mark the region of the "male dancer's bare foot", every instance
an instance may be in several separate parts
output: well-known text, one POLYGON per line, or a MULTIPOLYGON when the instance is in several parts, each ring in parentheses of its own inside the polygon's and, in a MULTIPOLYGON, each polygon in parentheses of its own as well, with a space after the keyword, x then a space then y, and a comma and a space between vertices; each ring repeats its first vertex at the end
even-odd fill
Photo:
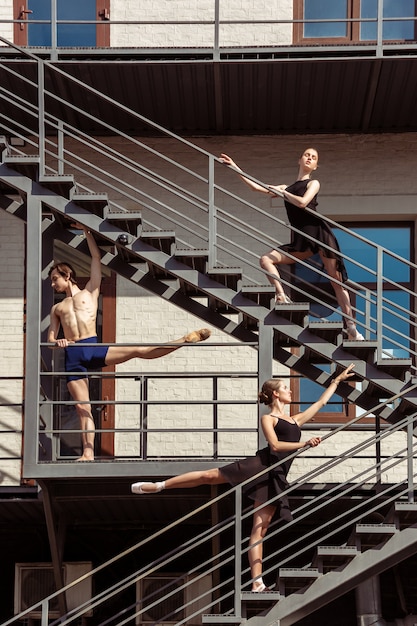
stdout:
POLYGON ((95 461, 94 456, 91 456, 83 454, 80 458, 76 459, 77 462, 82 462, 95 461))
POLYGON ((210 330, 206 328, 190 332, 189 334, 184 337, 184 342, 189 343, 194 343, 198 342, 203 341, 209 338, 211 334, 210 330))

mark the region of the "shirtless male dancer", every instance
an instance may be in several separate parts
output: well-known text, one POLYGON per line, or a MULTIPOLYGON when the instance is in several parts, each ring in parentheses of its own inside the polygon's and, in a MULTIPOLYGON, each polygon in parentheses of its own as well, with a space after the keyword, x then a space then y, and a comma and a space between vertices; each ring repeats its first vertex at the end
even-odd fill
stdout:
POLYGON ((92 416, 89 393, 88 379, 86 374, 88 370, 96 371, 102 367, 119 364, 134 358, 152 359, 164 356, 176 350, 186 343, 194 343, 207 339, 212 332, 208 329, 200 329, 169 343, 174 345, 165 347, 107 346, 82 346, 83 343, 97 343, 96 323, 101 276, 101 255, 92 233, 82 225, 75 226, 83 230, 86 238, 91 256, 90 277, 84 289, 77 287, 75 272, 68 263, 59 263, 50 268, 49 273, 52 288, 58 293, 66 294, 65 298, 52 307, 50 315, 50 325, 48 333, 48 342, 54 343, 56 347, 65 348, 65 370, 67 374, 67 387, 73 399, 81 404, 75 404, 82 432, 82 455, 78 461, 94 461, 94 421, 92 416), (58 339, 59 328, 62 327, 64 338, 58 339))

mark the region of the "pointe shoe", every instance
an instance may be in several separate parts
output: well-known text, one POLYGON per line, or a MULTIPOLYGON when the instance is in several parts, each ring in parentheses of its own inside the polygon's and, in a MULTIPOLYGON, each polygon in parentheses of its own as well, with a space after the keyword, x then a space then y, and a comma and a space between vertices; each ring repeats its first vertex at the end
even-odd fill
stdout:
POLYGON ((359 332, 358 331, 355 324, 348 324, 346 330, 348 340, 353 341, 365 341, 365 339, 363 335, 359 332))
POLYGON ((275 304, 288 304, 292 303, 292 301, 285 293, 283 294, 276 294, 275 299, 275 304))
POLYGON ((157 493, 163 490, 165 486, 164 482, 138 482, 131 485, 131 489, 132 493, 140 495, 146 495, 150 494, 157 493), (144 491, 142 487, 145 485, 155 485, 156 487, 154 491, 144 491))
POLYGON ((186 335, 184 341, 188 343, 194 343, 198 342, 203 341, 209 338, 211 334, 210 330, 206 328, 204 328, 199 330, 193 331, 186 335))
POLYGON ((272 590, 268 587, 263 583, 256 588, 252 588, 251 592, 252 591, 254 593, 259 593, 271 591, 272 590))

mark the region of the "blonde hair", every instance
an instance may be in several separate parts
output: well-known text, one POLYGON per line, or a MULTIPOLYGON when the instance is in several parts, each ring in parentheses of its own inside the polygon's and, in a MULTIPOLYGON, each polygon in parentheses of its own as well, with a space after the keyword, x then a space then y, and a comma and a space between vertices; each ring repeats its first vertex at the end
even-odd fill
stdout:
POLYGON ((264 382, 261 390, 258 395, 258 399, 260 403, 270 406, 273 402, 273 391, 277 392, 284 383, 284 381, 280 379, 270 379, 264 382))

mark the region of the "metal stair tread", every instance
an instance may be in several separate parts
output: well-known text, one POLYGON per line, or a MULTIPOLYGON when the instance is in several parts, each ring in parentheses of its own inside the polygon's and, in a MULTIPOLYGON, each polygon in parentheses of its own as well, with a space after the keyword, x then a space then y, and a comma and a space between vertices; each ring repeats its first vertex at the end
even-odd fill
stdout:
POLYGON ((246 602, 269 601, 278 601, 282 596, 278 590, 274 589, 262 592, 244 591, 241 592, 241 599, 246 602))
POLYGON ((317 578, 320 574, 318 568, 279 568, 279 579, 312 579, 317 578))
POLYGON ((226 614, 202 614, 201 618, 203 625, 204 623, 209 624, 211 623, 216 624, 240 624, 245 623, 246 620, 244 618, 230 615, 226 614))

